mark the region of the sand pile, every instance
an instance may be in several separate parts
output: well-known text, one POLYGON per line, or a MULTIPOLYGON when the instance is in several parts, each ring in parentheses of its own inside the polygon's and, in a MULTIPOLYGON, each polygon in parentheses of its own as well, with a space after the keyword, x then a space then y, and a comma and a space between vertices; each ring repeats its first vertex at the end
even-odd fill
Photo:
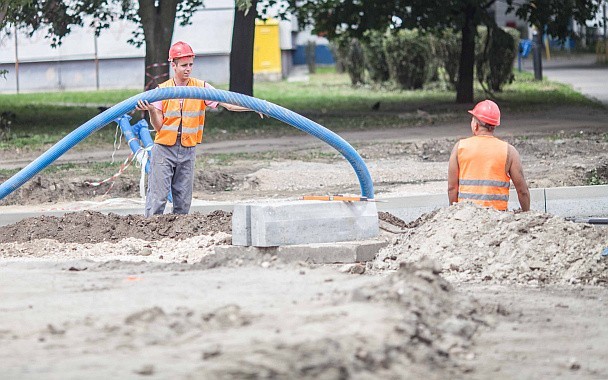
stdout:
POLYGON ((199 213, 184 215, 165 214, 146 218, 142 215, 129 215, 123 216, 112 213, 106 214, 94 211, 84 211, 68 213, 60 217, 44 216, 25 219, 17 223, 11 225, 0 227, 0 243, 17 242, 26 242, 38 239, 51 239, 64 243, 87 243, 118 242, 123 239, 130 238, 152 241, 168 238, 180 240, 202 235, 209 235, 222 232, 230 235, 232 213, 216 210, 206 215, 199 213))
POLYGON ((608 228, 567 221, 562 218, 534 211, 523 213, 501 212, 468 204, 458 204, 423 216, 416 227, 393 239, 392 244, 380 251, 372 267, 376 269, 397 269, 402 262, 417 262, 424 259, 435 260, 441 268, 442 275, 451 281, 532 284, 579 284, 606 285, 608 281, 608 258, 600 255, 608 245, 608 228))
MULTIPOLYGON (((155 290, 145 288, 144 281, 152 281, 149 286, 160 286, 159 278, 146 269, 137 281, 123 282, 122 277, 131 271, 120 270, 118 278, 109 271, 98 277, 92 271, 73 273, 68 283, 69 293, 77 293, 74 278, 86 278, 88 286, 77 290, 93 296, 93 287, 110 293, 99 303, 79 305, 86 313, 67 314, 53 313, 40 318, 37 328, 14 327, 0 332, 0 340, 5 339, 15 353, 24 352, 39 359, 27 366, 28 374, 60 373, 70 379, 91 370, 91 366, 105 358, 103 370, 109 373, 168 377, 214 379, 384 379, 421 378, 432 379, 459 378, 471 370, 472 338, 481 327, 492 323, 492 314, 469 297, 453 290, 448 282, 439 275, 439 268, 427 263, 405 265, 391 275, 372 278, 342 274, 323 268, 308 270, 303 274, 296 269, 237 270, 243 281, 251 281, 255 290, 274 285, 283 278, 295 276, 299 285, 309 284, 316 289, 284 289, 284 295, 273 300, 258 294, 242 294, 237 301, 232 297, 189 303, 181 295, 163 304, 152 296, 155 290), (104 308, 107 297, 118 297, 120 303, 125 303, 125 296, 150 295, 149 301, 136 300, 133 307, 104 308)), ((168 287, 177 286, 181 279, 184 293, 193 292, 204 299, 205 289, 189 289, 192 283, 184 283, 181 276, 174 275, 168 287)), ((18 365, 19 355, 12 354, 5 360, 9 369, 24 368, 18 365)), ((32 310, 25 307, 23 313, 40 313, 37 303, 32 310)), ((201 271, 194 277, 205 277, 209 272, 201 271)))
POLYGON ((175 263, 196 263, 208 256, 213 255, 215 246, 231 243, 231 213, 215 211, 207 215, 196 213, 188 215, 162 215, 146 218, 141 215, 127 215, 105 214, 93 211, 83 211, 65 214, 61 217, 44 216, 26 219, 12 225, 0 227, 0 258, 16 258, 25 259, 40 258, 50 260, 85 259, 96 261, 107 261, 112 260, 175 263))
MULTIPOLYGON (((424 264, 404 266, 396 273, 374 284, 356 290, 330 305, 317 305, 304 311, 298 310, 286 321, 280 322, 267 315, 245 318, 246 323, 231 324, 232 336, 253 337, 252 345, 245 345, 225 335, 222 343, 213 343, 214 331, 204 334, 212 338, 203 345, 202 354, 203 363, 191 374, 193 378, 231 379, 236 378, 300 378, 308 379, 375 378, 398 378, 409 377, 444 378, 446 373, 455 376, 471 370, 464 362, 470 354, 471 339, 479 327, 486 323, 477 303, 455 293, 447 282, 438 275, 438 268, 424 264), (358 318, 368 314, 368 322, 362 327, 358 318), (263 332, 269 329, 275 330, 270 334, 263 332)), ((246 312, 235 307, 227 320, 242 321, 246 312)))
POLYGON ((219 232, 209 235, 200 235, 182 240, 166 239, 150 241, 134 238, 126 238, 114 243, 107 242, 101 243, 62 243, 52 239, 40 239, 24 243, 8 243, 0 244, 0 258, 21 259, 42 259, 56 261, 78 259, 86 259, 94 261, 108 261, 115 260, 140 262, 138 261, 172 263, 197 263, 206 257, 214 254, 215 245, 229 244, 231 240, 231 235, 223 232, 219 232))

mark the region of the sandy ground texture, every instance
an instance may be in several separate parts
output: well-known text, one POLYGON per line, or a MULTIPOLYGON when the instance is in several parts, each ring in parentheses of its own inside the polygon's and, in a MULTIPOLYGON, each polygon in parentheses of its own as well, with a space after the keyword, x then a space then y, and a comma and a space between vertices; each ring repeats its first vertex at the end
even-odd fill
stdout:
MULTIPOLYGON (((350 164, 335 150, 321 141, 304 134, 275 138, 207 143, 200 144, 194 187, 194 197, 201 200, 218 201, 296 197, 308 194, 358 193, 360 189, 357 178, 350 164)), ((521 154, 527 180, 531 188, 584 185, 591 183, 608 183, 608 134, 605 110, 582 108, 561 108, 507 116, 497 131, 497 135, 515 146, 521 154)), ((399 129, 372 129, 365 131, 340 133, 342 137, 353 145, 365 161, 373 180, 376 195, 442 193, 446 192, 447 160, 457 139, 470 136, 469 120, 464 117, 460 124, 437 124, 399 129)), ((112 160, 112 146, 68 152, 71 164, 81 164, 69 170, 55 171, 42 171, 0 202, 2 206, 82 201, 100 201, 116 198, 138 198, 140 191, 140 170, 133 165, 113 181, 94 188, 86 183, 102 181, 116 172, 100 174, 99 169, 86 163, 112 160)), ((4 168, 24 167, 43 152, 17 150, 0 151, 0 166, 4 168)), ((115 162, 122 162, 130 153, 124 147, 114 153, 115 162)), ((0 181, 8 179, 1 174, 0 181)))
MULTIPOLYGON (((191 378, 446 379, 538 379, 608 379, 608 325, 604 323, 608 302, 608 228, 576 223, 538 212, 503 213, 468 205, 456 205, 434 211, 409 224, 385 212, 378 216, 389 227, 379 238, 390 242, 368 263, 314 265, 303 262, 286 264, 270 253, 215 254, 215 246, 231 243, 231 214, 223 211, 177 217, 168 214, 148 219, 136 215, 122 216, 85 210, 58 217, 34 217, 0 228, 0 369, 6 378, 191 378)), ((305 194, 358 192, 358 184, 350 166, 336 153, 296 136, 287 140, 303 142, 295 149, 272 143, 241 143, 247 153, 229 158, 201 153, 196 184, 196 199, 226 201, 299 197, 305 194)), ((532 129, 537 115, 517 115, 518 125, 503 136, 520 151, 530 187, 579 185, 608 180, 606 124, 600 111, 587 110, 574 114, 548 115, 532 129)), ((456 140, 468 131, 453 131, 453 126, 434 126, 425 130, 363 132, 349 137, 369 166, 378 196, 446 191, 447 156, 456 140)), ((99 180, 94 172, 79 168, 40 174, 2 202, 2 208, 54 207, 62 202, 107 201, 115 197, 138 198, 138 170, 126 171, 110 190, 88 187, 83 181, 99 180)), ((13 166, 20 154, 4 152, 0 162, 13 166)), ((232 150, 239 142, 226 142, 225 149, 232 150)), ((94 152, 82 152, 83 162, 94 152)))

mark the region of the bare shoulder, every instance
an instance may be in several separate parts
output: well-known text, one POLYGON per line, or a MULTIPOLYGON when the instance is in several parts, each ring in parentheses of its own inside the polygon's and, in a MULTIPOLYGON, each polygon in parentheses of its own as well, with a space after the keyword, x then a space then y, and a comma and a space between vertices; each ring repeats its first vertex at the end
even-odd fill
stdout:
POLYGON ((457 141, 454 145, 452 149, 452 154, 456 153, 459 146, 459 142, 461 141, 457 141))
POLYGON ((519 158, 520 155, 516 148, 513 145, 509 144, 508 145, 508 156, 510 156, 512 158, 519 158))
POLYGON ((458 158, 458 150, 459 142, 456 142, 451 152, 449 160, 449 165, 451 166, 457 164, 458 158))

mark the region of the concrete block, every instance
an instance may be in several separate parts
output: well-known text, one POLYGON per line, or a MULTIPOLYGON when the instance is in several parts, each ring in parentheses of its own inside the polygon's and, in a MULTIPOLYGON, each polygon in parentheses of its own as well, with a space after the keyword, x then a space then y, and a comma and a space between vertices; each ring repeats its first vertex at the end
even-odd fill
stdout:
MULTIPOLYGON (((422 215, 439 208, 448 207, 447 188, 445 194, 434 194, 398 197, 386 198, 379 198, 382 202, 378 204, 378 210, 390 213, 398 217, 406 222, 410 222, 415 220, 422 215)), ((544 212, 545 210, 545 189, 539 188, 537 189, 530 189, 531 199, 531 209, 544 212)), ((508 209, 511 210, 520 208, 516 190, 510 190, 508 209)))
POLYGON ((287 245, 276 247, 250 247, 230 245, 220 246, 215 247, 215 254, 222 253, 231 255, 251 253, 260 255, 269 253, 274 254, 283 262, 296 262, 300 261, 318 264, 337 263, 352 263, 373 260, 380 249, 387 245, 389 241, 381 240, 364 240, 366 241, 326 243, 303 244, 299 245, 287 245))
POLYGON ((447 188, 445 194, 434 194, 385 198, 378 198, 383 201, 378 203, 378 211, 388 212, 392 214, 406 222, 410 222, 415 220, 423 214, 430 212, 438 208, 447 207, 448 203, 447 188))
POLYGON ((286 202, 266 204, 235 205, 233 213, 233 245, 249 245, 261 247, 360 240, 370 239, 378 235, 379 228, 376 204, 372 202, 341 202, 319 201, 290 201, 286 202), (246 225, 248 219, 250 229, 249 232, 246 225))
POLYGON ((240 246, 251 246, 251 205, 235 205, 233 210, 232 223, 232 244, 240 246))
POLYGON ((583 186, 571 187, 549 188, 545 189, 546 205, 546 212, 556 215, 566 217, 599 217, 608 216, 608 185, 603 185, 599 186, 583 186))
POLYGON ((293 262, 302 261, 314 263, 349 263, 373 260, 379 250, 388 244, 388 241, 374 240, 369 240, 365 241, 330 243, 322 243, 302 245, 282 246, 278 247, 277 254, 282 261, 289 262, 293 262))
MULTIPOLYGON (((533 189, 529 189, 530 193, 530 209, 538 211, 545 212, 545 188, 535 188, 533 189)), ((516 190, 512 189, 509 193, 508 209, 511 210, 521 209, 519 202, 516 190)))

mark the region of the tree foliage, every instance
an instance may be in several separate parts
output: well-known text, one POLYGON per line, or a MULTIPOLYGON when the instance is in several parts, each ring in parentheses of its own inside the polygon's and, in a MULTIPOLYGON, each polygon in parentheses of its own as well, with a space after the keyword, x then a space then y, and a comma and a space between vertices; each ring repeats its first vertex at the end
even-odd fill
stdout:
POLYGON ((585 22, 594 18, 598 10, 599 5, 602 1, 592 0, 543 0, 523 1, 506 0, 508 4, 508 13, 514 12, 520 18, 527 21, 530 25, 535 26, 552 36, 563 40, 572 34, 570 26, 571 19, 584 25, 585 22))
MULTIPOLYGON (((366 0, 351 1, 333 0, 289 0, 289 10, 295 14, 302 25, 314 25, 314 32, 325 34, 330 38, 344 34, 363 38, 367 30, 378 30, 412 28, 438 33, 447 28, 459 33, 461 40, 456 102, 469 103, 473 101, 473 88, 475 57, 475 43, 477 27, 481 25, 491 29, 499 28, 489 11, 497 0, 392 0, 388 1, 366 0)), ((598 7, 596 0, 505 0, 508 5, 508 12, 513 12, 530 24, 545 28, 550 35, 564 39, 571 31, 569 27, 572 20, 582 23, 592 18, 598 7)))

